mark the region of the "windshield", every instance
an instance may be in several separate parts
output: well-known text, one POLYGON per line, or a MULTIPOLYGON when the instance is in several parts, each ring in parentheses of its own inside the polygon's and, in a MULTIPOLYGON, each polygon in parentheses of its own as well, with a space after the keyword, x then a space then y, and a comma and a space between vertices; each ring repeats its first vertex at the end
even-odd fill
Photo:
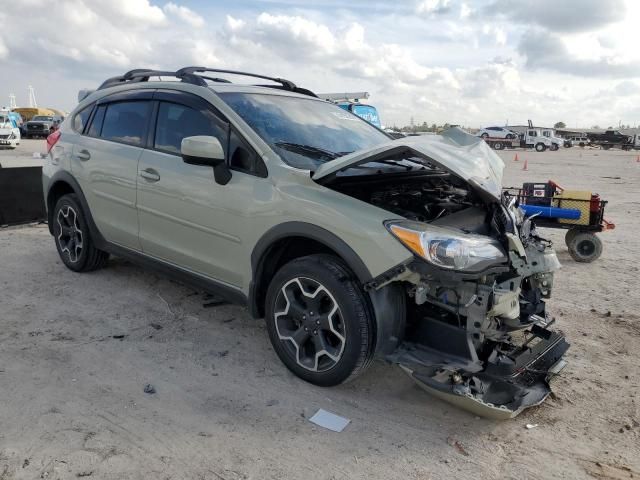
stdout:
POLYGON ((53 117, 49 116, 34 116, 32 120, 35 121, 53 121, 53 117))
POLYGON ((365 121, 333 104, 312 99, 265 94, 251 94, 235 93, 219 93, 220 97, 259 135, 287 164, 300 169, 314 170, 321 164, 360 149, 367 148, 390 141, 389 137, 365 121))

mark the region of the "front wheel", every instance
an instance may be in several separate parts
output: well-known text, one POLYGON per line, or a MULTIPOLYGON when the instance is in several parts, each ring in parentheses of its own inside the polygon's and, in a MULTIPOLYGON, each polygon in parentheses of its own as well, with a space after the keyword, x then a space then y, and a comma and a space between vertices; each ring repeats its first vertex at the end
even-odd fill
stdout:
POLYGON ((292 260, 278 271, 269 285, 266 300, 266 321, 271 342, 278 356, 287 367, 300 378, 319 386, 333 386, 352 379, 367 368, 373 356, 375 347, 373 317, 362 289, 352 272, 336 257, 329 255, 312 255, 292 260))
POLYGON ((486 132, 482 134, 481 137, 481 138, 485 139, 489 137, 489 136, 486 132))
POLYGON ((61 259, 68 268, 77 272, 85 272, 95 270, 105 265, 108 259, 109 254, 96 248, 90 234, 84 212, 76 195, 71 193, 61 197, 56 203, 53 214, 53 232, 58 252, 61 259))
POLYGON ((493 144, 495 150, 503 150, 504 148, 504 144, 501 142, 495 142, 494 145, 493 144))
POLYGON ((546 146, 542 143, 537 143, 535 146, 535 150, 538 152, 543 152, 546 150, 546 146))
POLYGON ((580 232, 575 235, 569 245, 569 252, 571 256, 575 261, 583 263, 589 263, 594 261, 601 256, 603 249, 602 241, 594 233, 586 232, 580 232))
POLYGON ((552 144, 550 148, 551 151, 557 151, 559 148, 560 147, 556 144, 552 144))

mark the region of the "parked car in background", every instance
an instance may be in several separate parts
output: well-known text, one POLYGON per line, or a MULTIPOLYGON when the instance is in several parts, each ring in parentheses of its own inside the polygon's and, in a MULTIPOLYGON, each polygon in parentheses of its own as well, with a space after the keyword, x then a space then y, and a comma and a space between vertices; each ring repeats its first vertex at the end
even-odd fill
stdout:
POLYGON ((480 130, 475 136, 485 138, 491 137, 496 138, 513 139, 518 138, 519 134, 515 132, 503 127, 491 126, 493 127, 486 127, 480 130))
POLYGON ((46 137, 56 130, 63 119, 61 116, 53 115, 54 116, 44 115, 37 115, 25 124, 23 129, 25 133, 25 138, 42 137, 46 137))
POLYGON ((20 130, 15 120, 10 115, 7 111, 3 113, 0 113, 0 147, 7 147, 14 150, 18 144, 19 145, 21 139, 20 130))
POLYGON ((589 145, 590 141, 588 137, 584 135, 575 135, 573 136, 569 136, 568 139, 571 143, 572 146, 577 146, 584 147, 589 145))

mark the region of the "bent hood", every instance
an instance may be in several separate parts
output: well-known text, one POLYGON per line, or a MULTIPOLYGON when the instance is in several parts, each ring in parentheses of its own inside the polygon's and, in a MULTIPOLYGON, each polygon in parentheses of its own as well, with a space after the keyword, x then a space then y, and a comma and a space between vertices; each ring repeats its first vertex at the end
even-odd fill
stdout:
POLYGON ((336 176, 339 172, 355 166, 387 158, 391 156, 404 154, 413 158, 419 158, 451 173, 470 183, 475 188, 487 194, 495 200, 500 200, 501 196, 502 180, 504 164, 500 157, 493 152, 483 139, 475 137, 458 128, 452 128, 445 131, 440 135, 428 135, 412 137, 405 137, 387 142, 373 147, 356 151, 323 164, 312 174, 312 179, 316 181, 324 179, 323 183, 336 176))

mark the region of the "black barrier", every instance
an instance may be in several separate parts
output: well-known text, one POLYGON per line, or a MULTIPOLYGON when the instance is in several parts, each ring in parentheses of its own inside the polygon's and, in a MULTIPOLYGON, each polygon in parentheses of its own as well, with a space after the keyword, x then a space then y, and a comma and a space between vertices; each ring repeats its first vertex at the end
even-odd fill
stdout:
POLYGON ((0 168, 0 225, 12 225, 45 220, 46 216, 42 184, 42 167, 20 167, 16 168, 0 168))

